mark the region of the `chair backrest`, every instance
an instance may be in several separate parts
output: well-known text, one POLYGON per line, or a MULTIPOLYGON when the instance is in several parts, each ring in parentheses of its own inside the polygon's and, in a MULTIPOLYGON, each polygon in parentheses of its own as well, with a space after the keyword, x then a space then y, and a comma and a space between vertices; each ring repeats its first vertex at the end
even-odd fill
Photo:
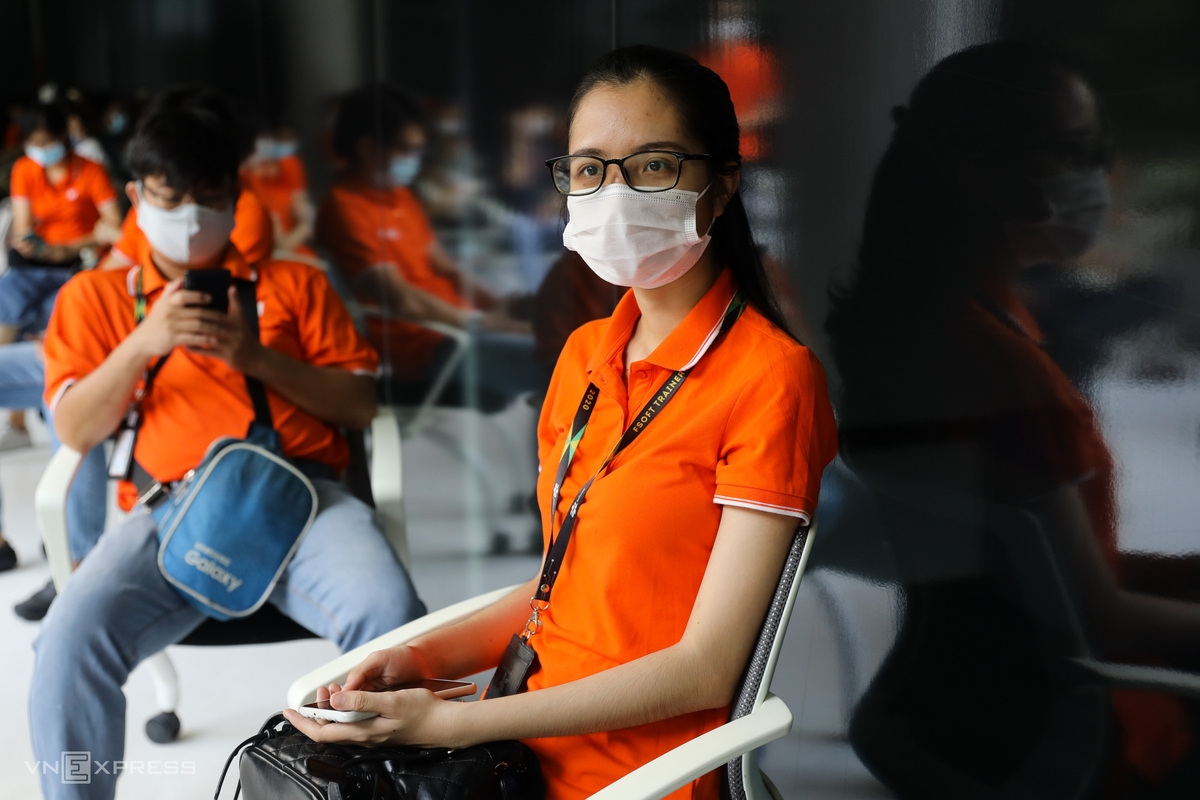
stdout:
MULTIPOLYGON (((810 525, 798 529, 794 537, 769 608, 732 707, 731 720, 741 719, 751 713, 761 705, 766 698, 779 657, 801 579, 811 551, 816 529, 815 518, 810 525)), ((726 783, 731 800, 745 800, 754 789, 748 788, 747 783, 757 779, 756 755, 753 751, 726 763, 726 783)))

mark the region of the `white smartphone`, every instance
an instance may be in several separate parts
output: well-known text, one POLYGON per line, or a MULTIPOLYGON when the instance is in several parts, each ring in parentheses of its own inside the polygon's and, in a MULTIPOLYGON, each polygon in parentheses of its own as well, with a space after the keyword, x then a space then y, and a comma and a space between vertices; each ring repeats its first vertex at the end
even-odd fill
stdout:
MULTIPOLYGON (((476 683, 471 682, 437 679, 423 679, 386 687, 374 691, 387 692, 418 688, 427 689, 442 699, 452 699, 472 695, 477 691, 476 683)), ((309 718, 348 723, 361 721, 378 716, 377 712, 367 711, 346 711, 334 709, 327 700, 304 705, 299 710, 302 715, 309 718)))

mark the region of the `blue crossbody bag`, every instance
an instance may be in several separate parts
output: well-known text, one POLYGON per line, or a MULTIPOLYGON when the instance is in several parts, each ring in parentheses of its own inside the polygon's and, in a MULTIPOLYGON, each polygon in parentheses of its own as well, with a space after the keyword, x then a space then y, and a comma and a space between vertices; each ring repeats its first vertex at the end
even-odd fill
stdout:
MULTIPOLYGON (((135 463, 132 476, 139 485, 142 503, 148 507, 158 526, 158 566, 164 578, 196 608, 219 621, 248 616, 260 608, 270 595, 315 519, 318 503, 316 490, 308 477, 284 457, 262 382, 246 375, 246 382, 256 415, 244 439, 226 437, 213 441, 200 464, 171 490, 152 480, 145 487, 137 478, 146 475, 135 463)), ((235 281, 249 331, 258 337, 257 302, 253 282, 235 281)))

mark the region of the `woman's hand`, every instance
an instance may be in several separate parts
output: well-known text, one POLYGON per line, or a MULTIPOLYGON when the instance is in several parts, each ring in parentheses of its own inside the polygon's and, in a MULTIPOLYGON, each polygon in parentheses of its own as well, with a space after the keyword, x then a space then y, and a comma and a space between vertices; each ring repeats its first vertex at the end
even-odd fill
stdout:
POLYGON ((425 664, 417 651, 407 645, 400 645, 388 649, 373 652, 348 674, 344 686, 337 689, 354 692, 376 692, 391 686, 430 677, 425 664))
POLYGON ((453 733, 455 716, 461 704, 441 699, 426 689, 411 689, 389 692, 367 691, 348 691, 334 683, 318 689, 317 701, 328 700, 336 710, 377 712, 378 716, 355 723, 342 723, 306 718, 297 711, 289 709, 284 711, 285 718, 313 741, 329 743, 352 743, 370 745, 411 745, 425 747, 456 747, 453 733))

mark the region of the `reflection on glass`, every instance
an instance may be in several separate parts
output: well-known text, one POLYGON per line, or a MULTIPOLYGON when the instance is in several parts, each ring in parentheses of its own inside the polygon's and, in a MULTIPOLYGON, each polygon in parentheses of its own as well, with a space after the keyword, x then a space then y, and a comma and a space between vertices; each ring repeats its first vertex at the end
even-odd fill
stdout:
POLYGON ((841 417, 845 457, 887 510, 880 533, 905 591, 906 613, 895 646, 854 712, 850 739, 866 764, 901 796, 975 797, 1003 788, 1134 797, 1171 787, 1194 761, 1189 706, 1178 690, 1131 692, 1126 681, 1102 678, 1079 666, 1101 660, 1147 665, 1197 666, 1200 607, 1192 603, 1199 575, 1192 559, 1168 564, 1118 549, 1114 462, 1090 403, 1045 350, 1044 336, 1021 293, 1031 267, 1072 263, 1093 248, 1108 210, 1110 155, 1095 95, 1082 75, 1039 50, 1011 43, 970 48, 942 61, 919 82, 907 106, 894 109, 895 131, 872 184, 856 275, 837 295, 828 327, 844 384, 841 417))

